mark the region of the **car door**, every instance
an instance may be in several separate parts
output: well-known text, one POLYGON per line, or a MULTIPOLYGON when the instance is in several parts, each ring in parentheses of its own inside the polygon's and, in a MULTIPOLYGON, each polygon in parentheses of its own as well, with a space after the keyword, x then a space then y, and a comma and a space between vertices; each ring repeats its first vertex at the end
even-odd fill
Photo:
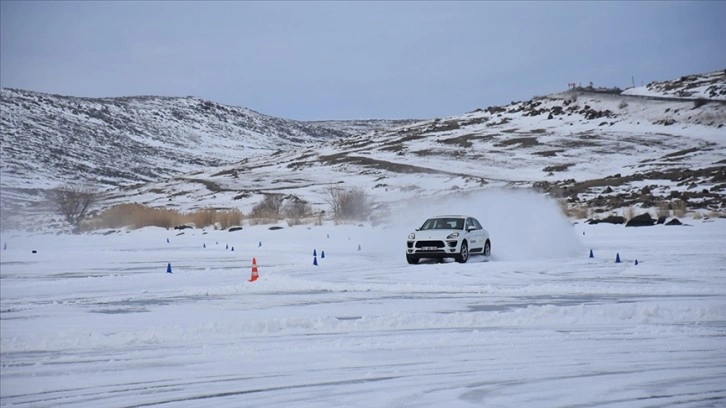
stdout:
POLYGON ((465 227, 464 227, 469 245, 470 250, 482 247, 483 244, 480 242, 480 238, 477 232, 476 227, 471 217, 467 217, 465 221, 465 227))
POLYGON ((470 246, 471 247, 479 250, 483 250, 484 244, 485 242, 484 231, 480 223, 475 219, 470 217, 467 221, 472 223, 471 224, 475 229, 471 231, 472 241, 477 243, 470 246))

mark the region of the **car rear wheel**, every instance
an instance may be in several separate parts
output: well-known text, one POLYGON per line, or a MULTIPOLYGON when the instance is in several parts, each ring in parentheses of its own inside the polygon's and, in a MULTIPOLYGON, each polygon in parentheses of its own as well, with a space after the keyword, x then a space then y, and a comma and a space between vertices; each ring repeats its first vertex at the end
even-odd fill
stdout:
POLYGON ((466 241, 463 241, 461 245, 461 249, 459 254, 456 258, 456 261, 460 263, 466 263, 469 257, 469 252, 468 245, 466 241))
POLYGON ((420 258, 416 256, 407 254, 406 256, 408 264, 418 264, 420 258))
POLYGON ((491 245, 489 240, 487 240, 485 244, 484 249, 483 255, 487 257, 491 256, 491 245))

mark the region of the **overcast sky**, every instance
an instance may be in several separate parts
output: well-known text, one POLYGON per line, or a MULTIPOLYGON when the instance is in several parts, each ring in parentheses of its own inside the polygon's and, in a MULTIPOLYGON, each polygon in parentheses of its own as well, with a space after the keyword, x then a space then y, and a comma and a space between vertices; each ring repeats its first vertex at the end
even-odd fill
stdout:
POLYGON ((1 1, 0 6, 0 86, 67 95, 94 97, 144 95, 195 96, 230 105, 242 106, 270 115, 293 119, 435 118, 459 114, 489 106, 565 90, 569 82, 624 87, 649 82, 726 68, 726 1, 685 2, 452 2, 271 2, 21 1, 1 1))

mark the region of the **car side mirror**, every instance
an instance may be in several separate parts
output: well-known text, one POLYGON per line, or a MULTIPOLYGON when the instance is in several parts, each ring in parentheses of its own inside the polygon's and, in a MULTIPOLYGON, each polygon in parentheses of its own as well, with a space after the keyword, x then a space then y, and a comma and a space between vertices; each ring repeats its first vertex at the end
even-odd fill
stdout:
POLYGON ((470 226, 466 228, 467 232, 472 232, 470 231, 476 230, 476 227, 470 226))

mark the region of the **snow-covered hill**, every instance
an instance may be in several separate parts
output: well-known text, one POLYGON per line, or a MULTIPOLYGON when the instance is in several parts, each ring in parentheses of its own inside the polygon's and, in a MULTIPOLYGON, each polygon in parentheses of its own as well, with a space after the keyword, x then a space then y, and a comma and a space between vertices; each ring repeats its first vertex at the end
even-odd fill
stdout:
POLYGON ((500 107, 490 107, 454 117, 429 120, 393 129, 341 139, 322 145, 248 158, 237 164, 210 169, 137 188, 118 190, 113 200, 143 202, 153 206, 171 204, 182 208, 215 207, 240 207, 247 211, 266 194, 282 194, 303 199, 322 209, 326 208, 325 195, 331 185, 365 188, 381 207, 396 207, 413 205, 426 205, 427 201, 491 187, 534 187, 566 200, 570 207, 590 209, 590 215, 635 206, 647 208, 665 204, 673 206, 679 201, 688 208, 723 212, 726 208, 726 105, 716 102, 695 104, 690 100, 648 98, 595 92, 575 91, 541 97, 500 107))
POLYGON ((674 80, 652 82, 645 86, 632 88, 622 92, 626 95, 655 96, 657 97, 670 96, 681 98, 708 99, 726 101, 726 69, 705 74, 684 76, 674 80))
POLYGON ((251 156, 268 154, 280 149, 301 148, 411 121, 370 120, 323 122, 303 122, 270 117, 245 108, 227 106, 193 97, 181 98, 147 96, 97 99, 61 96, 13 89, 1 89, 0 94, 0 127, 2 131, 2 146, 1 181, 3 208, 21 202, 43 199, 45 190, 73 182, 101 189, 161 180, 172 176, 215 166, 234 163, 251 156))
POLYGON ((717 98, 709 98, 706 89, 724 89, 726 76, 721 72, 681 77, 677 82, 685 89, 704 89, 695 101, 692 93, 683 98, 651 83, 647 97, 630 90, 624 94, 580 89, 474 111, 457 116, 413 122, 296 122, 262 116, 246 109, 226 107, 197 99, 146 98, 83 100, 3 90, 3 127, 11 129, 14 151, 3 145, 3 186, 7 185, 6 172, 15 187, 43 185, 44 166, 58 166, 58 160, 72 164, 73 168, 98 175, 99 183, 121 186, 108 192, 102 205, 130 202, 188 210, 207 207, 249 210, 269 193, 305 200, 316 210, 327 210, 326 193, 331 186, 364 188, 381 209, 399 208, 493 187, 532 187, 564 199, 570 207, 587 209, 590 215, 633 206, 649 208, 661 205, 680 206, 723 214, 726 209, 726 104, 717 98), (108 172, 99 152, 123 163, 108 172), (22 120, 37 111, 44 112, 29 130, 22 120), (103 122, 103 131, 88 130, 103 122), (130 180, 148 181, 142 184, 121 183, 130 180), (73 107, 84 102, 83 109, 73 107), (27 143, 16 143, 24 137, 27 143))
POLYGON ((38 187, 46 184, 78 179, 105 187, 155 180, 195 169, 236 162, 250 156, 290 147, 299 147, 349 136, 395 122, 391 121, 359 121, 347 126, 345 122, 303 122, 270 117, 245 108, 227 106, 196 98, 145 97, 107 98, 96 99, 67 97, 3 88, 0 101, 0 120, 3 136, 3 186, 31 185, 38 187))

